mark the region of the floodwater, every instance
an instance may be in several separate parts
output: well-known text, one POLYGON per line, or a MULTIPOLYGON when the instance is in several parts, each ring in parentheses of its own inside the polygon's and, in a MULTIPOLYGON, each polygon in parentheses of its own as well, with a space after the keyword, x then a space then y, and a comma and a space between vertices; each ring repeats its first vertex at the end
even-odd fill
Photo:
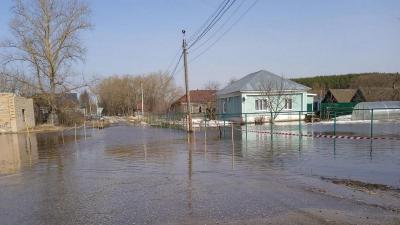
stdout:
POLYGON ((400 188, 400 142, 395 140, 336 140, 328 139, 246 133, 234 129, 233 136, 230 129, 225 129, 225 136, 219 139, 217 130, 198 131, 189 139, 185 132, 177 130, 128 126, 116 126, 101 130, 87 130, 87 138, 80 132, 76 141, 73 132, 42 134, 0 135, 0 224, 292 224, 400 224, 400 193, 396 189, 400 188), (393 190, 365 190, 332 183, 320 177, 329 178, 348 179, 369 183, 389 185, 393 190))

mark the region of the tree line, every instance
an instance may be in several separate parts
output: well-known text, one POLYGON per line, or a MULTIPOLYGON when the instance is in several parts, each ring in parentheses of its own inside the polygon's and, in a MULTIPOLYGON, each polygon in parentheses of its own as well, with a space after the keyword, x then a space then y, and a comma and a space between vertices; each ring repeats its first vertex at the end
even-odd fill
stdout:
POLYGON ((182 89, 177 86, 173 78, 169 74, 160 72, 137 76, 128 75, 122 76, 111 76, 100 81, 93 90, 98 98, 98 103, 100 107, 103 107, 104 114, 112 116, 113 115, 133 115, 141 106, 141 101, 142 89, 143 87, 144 107, 144 111, 156 113, 164 113, 168 111, 171 103, 181 96, 183 93, 182 89))
POLYGON ((399 73, 360 73, 356 74, 334 75, 324 76, 320 76, 300 78, 291 79, 298 83, 302 84, 311 88, 314 93, 323 94, 329 89, 336 89, 359 88, 371 88, 375 87, 388 88, 393 88, 395 89, 400 88, 400 77, 399 73))

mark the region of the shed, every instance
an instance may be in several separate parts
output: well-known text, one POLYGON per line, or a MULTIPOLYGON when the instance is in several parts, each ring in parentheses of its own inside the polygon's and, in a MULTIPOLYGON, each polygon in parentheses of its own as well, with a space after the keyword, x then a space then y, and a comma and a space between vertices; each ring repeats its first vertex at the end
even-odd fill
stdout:
POLYGON ((18 96, 12 93, 0 93, 0 132, 16 132, 30 128, 35 126, 34 112, 33 105, 33 101, 34 100, 18 96))

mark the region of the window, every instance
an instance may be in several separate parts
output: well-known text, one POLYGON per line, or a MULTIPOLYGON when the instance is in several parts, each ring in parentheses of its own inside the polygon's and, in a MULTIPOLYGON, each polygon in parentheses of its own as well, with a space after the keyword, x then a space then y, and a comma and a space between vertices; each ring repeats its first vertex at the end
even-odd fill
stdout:
POLYGON ((22 109, 22 117, 24 124, 26 122, 25 113, 25 109, 22 109))
POLYGON ((227 104, 226 100, 223 100, 222 105, 222 112, 225 113, 227 112, 227 104))
POLYGON ((255 101, 255 109, 258 110, 267 110, 267 100, 263 99, 258 99, 256 100, 255 101))
POLYGON ((285 109, 290 110, 292 109, 293 103, 291 98, 286 98, 285 101, 285 109))

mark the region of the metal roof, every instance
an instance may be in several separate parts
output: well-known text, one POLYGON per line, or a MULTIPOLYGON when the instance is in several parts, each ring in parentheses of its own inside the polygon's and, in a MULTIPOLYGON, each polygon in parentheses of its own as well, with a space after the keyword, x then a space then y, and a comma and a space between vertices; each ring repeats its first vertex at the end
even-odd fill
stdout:
POLYGON ((217 95, 222 95, 236 92, 255 91, 260 91, 263 85, 270 83, 275 84, 280 84, 279 87, 284 87, 285 90, 309 90, 310 88, 287 79, 282 78, 282 77, 265 70, 261 70, 256 72, 249 74, 227 86, 221 90, 217 92, 217 95))

